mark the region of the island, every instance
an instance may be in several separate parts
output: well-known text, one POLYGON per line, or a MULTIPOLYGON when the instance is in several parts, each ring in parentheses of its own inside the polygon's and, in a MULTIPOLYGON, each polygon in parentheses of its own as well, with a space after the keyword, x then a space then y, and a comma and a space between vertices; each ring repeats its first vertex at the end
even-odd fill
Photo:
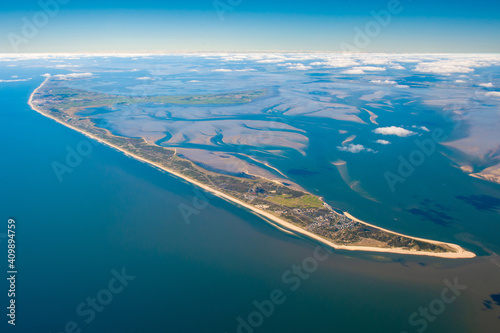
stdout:
POLYGON ((29 104, 33 110, 95 140, 111 147, 133 158, 165 171, 221 198, 252 211, 277 227, 287 232, 303 235, 336 249, 433 256, 445 258, 472 258, 476 255, 455 244, 412 237, 381 228, 358 219, 346 212, 341 211, 330 206, 319 197, 291 184, 259 176, 249 177, 240 177, 211 171, 178 154, 175 149, 161 146, 142 137, 128 137, 114 134, 109 130, 100 126, 91 116, 96 108, 105 108, 111 112, 119 105, 172 104, 192 105, 223 104, 243 104, 252 102, 267 93, 265 89, 232 93, 183 96, 136 96, 116 95, 71 88, 67 81, 48 76, 45 80, 30 96, 29 104))

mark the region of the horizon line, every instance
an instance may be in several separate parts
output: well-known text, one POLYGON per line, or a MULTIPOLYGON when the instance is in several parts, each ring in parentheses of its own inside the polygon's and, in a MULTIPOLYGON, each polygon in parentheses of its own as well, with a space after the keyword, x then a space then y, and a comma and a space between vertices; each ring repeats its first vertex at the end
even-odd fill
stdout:
POLYGON ((328 51, 319 51, 297 50, 293 51, 277 50, 259 50, 237 51, 233 50, 209 51, 177 50, 179 51, 96 51, 90 52, 82 51, 68 52, 64 51, 58 52, 0 52, 0 56, 11 56, 34 55, 158 55, 181 54, 204 54, 208 53, 212 54, 233 53, 245 54, 248 53, 305 53, 332 54, 359 55, 368 54, 383 54, 400 55, 411 54, 434 55, 496 55, 500 55, 500 52, 382 52, 368 52, 370 51, 362 52, 328 51))

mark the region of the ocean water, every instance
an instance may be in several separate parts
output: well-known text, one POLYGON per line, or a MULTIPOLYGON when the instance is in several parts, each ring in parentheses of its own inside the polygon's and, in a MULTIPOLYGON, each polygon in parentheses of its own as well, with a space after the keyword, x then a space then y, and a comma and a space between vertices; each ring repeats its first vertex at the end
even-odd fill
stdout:
MULTIPOLYGON (((99 144, 94 144, 83 136, 31 110, 27 104, 28 96, 42 81, 37 70, 29 69, 29 75, 38 77, 30 81, 0 84, 0 137, 3 149, 1 157, 0 233, 7 229, 7 218, 15 218, 17 225, 17 261, 18 267, 16 328, 7 325, 4 313, 0 325, 2 332, 192 332, 415 332, 496 332, 499 325, 497 304, 487 308, 482 303, 500 292, 498 276, 500 268, 486 257, 454 261, 432 258, 335 251, 323 261, 313 259, 317 243, 279 231, 248 211, 206 194, 206 204, 193 186, 99 144), (414 325, 409 322, 410 316, 440 298, 446 285, 445 280, 457 280, 468 287, 435 315, 414 325), (53 168, 54 162, 67 164, 68 151, 88 148, 59 179, 53 168), (281 295, 279 303, 256 314, 257 304, 266 304, 275 290, 281 295), (116 277, 123 269, 129 277, 120 293, 110 293, 118 284, 116 277), (310 273, 293 273, 293 267, 306 265, 310 273), (93 311, 87 303, 94 298, 102 300, 93 311), (193 213, 187 220, 179 208, 187 208, 193 213), (242 321, 254 323, 239 327, 242 321)), ((460 230, 474 240, 498 247, 496 235, 487 233, 494 221, 492 212, 472 211, 462 207, 464 224, 454 224, 452 233, 439 224, 403 225, 399 229, 451 241, 460 230), (488 215, 490 220, 480 224, 488 215)), ((315 170, 305 162, 296 169, 309 170, 307 186, 325 193, 325 198, 363 218, 373 215, 371 221, 394 227, 375 206, 349 195, 336 178, 330 183, 314 176, 315 170)), ((1 287, 6 291, 6 241, 0 237, 1 252, 5 259, 0 271, 1 287)), ((493 187, 471 179, 472 188, 497 193, 493 187)), ((456 174, 441 180, 451 183, 463 179, 456 174)), ((6 312, 7 297, 2 289, 2 307, 6 312)))

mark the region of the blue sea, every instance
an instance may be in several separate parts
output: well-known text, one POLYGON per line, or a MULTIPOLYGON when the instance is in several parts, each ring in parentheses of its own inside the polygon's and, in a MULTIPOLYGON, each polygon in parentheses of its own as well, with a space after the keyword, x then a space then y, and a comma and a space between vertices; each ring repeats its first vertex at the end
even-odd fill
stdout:
MULTIPOLYGON (((490 253, 500 251, 498 211, 478 208, 469 204, 457 205, 457 196, 485 195, 483 199, 500 197, 498 186, 466 176, 457 169, 431 167, 447 163, 442 155, 435 155, 408 181, 416 184, 401 188, 392 198, 380 191, 379 198, 391 203, 387 208, 349 193, 337 173, 330 172, 332 179, 322 179, 323 169, 334 167, 314 151, 295 166, 295 180, 312 192, 317 191, 331 204, 365 220, 409 234, 458 243, 479 254, 475 259, 457 260, 343 251, 330 252, 313 241, 282 232, 248 211, 199 190, 187 183, 89 139, 31 110, 27 103, 30 94, 43 80, 44 68, 2 68, 2 74, 35 77, 30 81, 0 83, 0 137, 3 149, 0 160, 0 272, 1 332, 97 332, 101 333, 176 332, 302 332, 455 332, 497 332, 500 327, 500 260, 490 253), (16 220, 16 326, 7 323, 7 240, 4 236, 9 218, 16 220), (454 207, 448 214, 455 221, 451 226, 425 221, 407 211, 425 206, 434 211, 454 207), (69 158, 73 166, 59 178, 54 170, 54 163, 67 164, 69 158), (189 207, 192 214, 187 218, 181 207, 189 207), (67 156, 80 150, 79 159, 67 156)), ((351 174, 368 167, 388 169, 380 157, 378 165, 368 166, 352 161, 351 174)), ((364 179, 364 187, 374 190, 382 181, 364 179)), ((318 130, 317 141, 325 136, 318 130)))

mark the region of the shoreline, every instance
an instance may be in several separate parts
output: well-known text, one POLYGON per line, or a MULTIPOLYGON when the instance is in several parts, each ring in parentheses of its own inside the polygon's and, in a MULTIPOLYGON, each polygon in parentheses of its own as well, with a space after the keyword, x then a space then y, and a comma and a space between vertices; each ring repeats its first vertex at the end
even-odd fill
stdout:
POLYGON ((256 215, 265 218, 266 222, 271 224, 279 229, 288 233, 299 234, 306 236, 335 249, 342 250, 391 253, 413 255, 420 255, 455 259, 472 258, 476 257, 474 253, 467 251, 457 244, 447 243, 425 239, 413 237, 401 234, 372 225, 360 220, 345 212, 344 215, 360 223, 394 234, 434 244, 449 246, 458 252, 435 253, 433 252, 408 250, 401 248, 384 248, 360 246, 355 246, 339 245, 318 235, 301 228, 274 215, 251 205, 181 174, 135 154, 131 153, 100 138, 84 131, 44 112, 44 111, 33 104, 33 97, 44 84, 51 78, 47 77, 31 94, 28 101, 29 106, 38 113, 86 136, 94 140, 112 148, 130 157, 164 171, 176 177, 186 181, 213 194, 218 197, 249 210, 256 215))
MULTIPOLYGON (((442 257, 461 258, 473 258, 477 256, 474 253, 466 250, 457 244, 438 241, 411 236, 400 233, 379 227, 361 220, 353 216, 347 212, 343 212, 345 216, 353 220, 368 226, 393 234, 416 240, 438 245, 445 245, 450 247, 458 252, 455 253, 441 253, 442 257), (460 257, 450 256, 448 255, 457 255, 460 254, 460 257)), ((411 252, 417 252, 422 253, 418 251, 413 251, 405 250, 411 252)), ((426 251, 421 251, 424 253, 426 251)))

